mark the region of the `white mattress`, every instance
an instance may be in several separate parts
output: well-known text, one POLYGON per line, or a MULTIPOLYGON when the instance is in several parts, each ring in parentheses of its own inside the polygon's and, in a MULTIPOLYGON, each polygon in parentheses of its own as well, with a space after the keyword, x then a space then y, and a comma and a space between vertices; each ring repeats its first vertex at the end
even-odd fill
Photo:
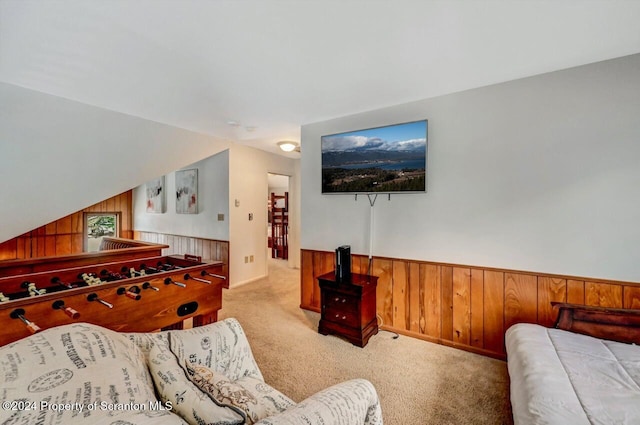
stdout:
POLYGON ((615 342, 531 324, 516 324, 506 332, 506 346, 508 358, 508 367, 511 383, 511 400, 515 425, 550 424, 566 425, 593 424, 640 424, 640 346, 615 342))

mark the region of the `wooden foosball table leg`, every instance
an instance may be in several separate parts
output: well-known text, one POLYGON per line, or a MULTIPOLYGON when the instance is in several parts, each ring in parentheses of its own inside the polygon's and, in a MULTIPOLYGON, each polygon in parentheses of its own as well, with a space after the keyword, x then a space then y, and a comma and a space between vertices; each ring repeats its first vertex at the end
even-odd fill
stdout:
POLYGON ((174 324, 161 328, 163 331, 172 330, 182 330, 184 326, 183 321, 181 321, 174 324))
POLYGON ((203 326, 209 324, 213 323, 217 321, 217 311, 212 313, 203 315, 198 315, 193 317, 193 327, 203 326))

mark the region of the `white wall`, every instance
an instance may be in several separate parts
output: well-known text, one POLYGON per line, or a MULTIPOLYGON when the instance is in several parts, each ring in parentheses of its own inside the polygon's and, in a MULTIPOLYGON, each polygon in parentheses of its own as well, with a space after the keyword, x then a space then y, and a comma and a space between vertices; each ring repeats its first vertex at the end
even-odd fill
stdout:
POLYGON ((134 222, 135 230, 163 233, 229 241, 229 152, 227 150, 210 157, 184 167, 182 169, 198 169, 198 214, 180 214, 176 213, 175 171, 165 176, 165 197, 166 212, 162 214, 146 213, 146 199, 145 184, 138 187, 133 191, 134 209, 134 222), (224 220, 218 222, 218 214, 224 214, 224 220))
POLYGON ((230 279, 231 285, 239 285, 267 275, 267 213, 268 173, 282 174, 292 176, 290 180, 290 216, 293 222, 290 231, 290 251, 289 266, 299 268, 299 217, 300 213, 299 182, 299 160, 293 159, 238 145, 234 145, 230 150, 229 160, 230 176, 229 203, 230 207, 230 279), (244 257, 254 255, 254 263, 244 263, 244 257), (253 221, 248 219, 249 212, 253 214, 253 221))
POLYGON ((302 223, 301 248, 331 251, 340 244, 351 244, 353 253, 368 253, 369 203, 365 196, 329 195, 321 195, 320 139, 323 135, 422 119, 429 119, 428 150, 428 193, 385 196, 379 196, 375 207, 373 255, 623 280, 640 281, 640 264, 637 253, 640 245, 640 118, 640 54, 618 59, 304 126, 302 130, 302 223))
POLYGON ((228 148, 230 143, 192 132, 7 84, 0 82, 0 199, 0 216, 4 220, 0 230, 0 241, 4 241, 137 186, 155 177, 177 169, 228 148))

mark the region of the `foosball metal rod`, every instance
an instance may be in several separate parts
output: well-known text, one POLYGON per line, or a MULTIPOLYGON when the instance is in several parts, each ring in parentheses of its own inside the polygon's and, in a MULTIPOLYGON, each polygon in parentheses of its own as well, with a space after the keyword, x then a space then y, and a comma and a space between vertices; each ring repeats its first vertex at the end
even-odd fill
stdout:
POLYGON ((24 317, 25 311, 25 310, 21 308, 13 310, 10 314, 10 317, 14 319, 20 319, 27 327, 29 331, 33 334, 40 332, 42 329, 37 325, 24 317))
POLYGON ((160 291, 160 289, 150 284, 152 283, 148 282, 144 282, 142 286, 143 289, 151 289, 155 291, 160 291))
POLYGON ((200 274, 202 275, 200 276, 210 276, 224 280, 226 280, 226 276, 221 275, 217 274, 210 273, 205 270, 202 270, 200 274))
POLYGON ((74 309, 70 307, 66 307, 64 301, 62 300, 57 300, 52 303, 52 308, 56 310, 60 310, 66 314, 68 316, 73 319, 75 319, 79 318, 80 314, 79 312, 74 309))
POLYGON ((187 280, 191 279, 193 280, 207 284, 211 284, 212 282, 208 280, 196 277, 193 277, 188 273, 184 275, 184 279, 187 280))
POLYGON ((164 284, 167 285, 172 284, 180 287, 185 288, 187 285, 181 282, 174 281, 174 280, 169 277, 164 280, 164 284))
POLYGON ((87 300, 91 302, 96 301, 105 306, 111 309, 113 309, 114 305, 110 303, 103 300, 99 298, 97 294, 93 293, 92 293, 87 296, 87 300))

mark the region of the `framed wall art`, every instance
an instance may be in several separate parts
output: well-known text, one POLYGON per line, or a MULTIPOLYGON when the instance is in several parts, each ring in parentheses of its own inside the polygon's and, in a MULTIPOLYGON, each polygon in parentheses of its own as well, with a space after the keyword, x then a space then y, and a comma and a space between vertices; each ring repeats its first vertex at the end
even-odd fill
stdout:
POLYGON ((165 177, 163 176, 152 180, 146 183, 146 211, 150 213, 165 213, 165 177))
POLYGON ((180 170, 175 172, 176 192, 176 212, 183 214, 198 214, 198 197, 197 193, 198 179, 198 169, 188 169, 186 170, 180 170))

